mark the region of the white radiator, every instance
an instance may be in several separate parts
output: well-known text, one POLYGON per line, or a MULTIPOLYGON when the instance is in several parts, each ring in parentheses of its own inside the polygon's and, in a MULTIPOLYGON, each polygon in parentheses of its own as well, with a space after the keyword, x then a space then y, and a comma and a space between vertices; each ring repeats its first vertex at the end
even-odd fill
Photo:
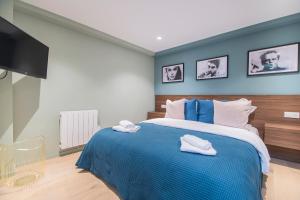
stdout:
POLYGON ((85 110, 83 111, 70 111, 60 112, 60 149, 63 150, 82 145, 86 144, 94 133, 98 131, 100 128, 98 125, 98 111, 96 110, 85 110))

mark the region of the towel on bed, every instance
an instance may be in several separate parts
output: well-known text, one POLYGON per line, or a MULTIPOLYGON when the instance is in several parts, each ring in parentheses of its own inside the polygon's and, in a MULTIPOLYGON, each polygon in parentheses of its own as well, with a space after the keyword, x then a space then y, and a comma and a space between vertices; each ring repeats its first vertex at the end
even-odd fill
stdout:
POLYGON ((112 129, 119 132, 123 132, 132 133, 137 132, 140 128, 140 126, 137 126, 131 122, 127 120, 121 120, 119 123, 119 125, 115 126, 112 127, 112 129))
POLYGON ((195 153, 206 155, 216 155, 217 153, 217 151, 212 147, 208 148, 210 149, 205 149, 199 148, 190 144, 191 143, 186 142, 183 137, 180 138, 181 142, 181 145, 180 150, 184 152, 195 153))
POLYGON ((206 150, 210 149, 212 147, 211 143, 207 140, 204 140, 200 138, 193 135, 191 135, 187 134, 183 136, 182 139, 186 142, 193 146, 201 149, 206 150))
POLYGON ((129 128, 125 128, 119 125, 115 126, 113 126, 112 129, 119 132, 123 132, 132 133, 137 132, 140 128, 140 126, 136 126, 133 128, 127 129, 129 128))
POLYGON ((119 123, 119 125, 127 129, 134 129, 135 128, 135 124, 127 120, 121 120, 119 123))

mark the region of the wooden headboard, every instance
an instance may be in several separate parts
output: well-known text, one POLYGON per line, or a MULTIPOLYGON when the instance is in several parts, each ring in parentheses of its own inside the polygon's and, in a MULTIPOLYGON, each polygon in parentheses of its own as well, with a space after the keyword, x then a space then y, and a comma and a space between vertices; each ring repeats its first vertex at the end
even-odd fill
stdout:
POLYGON ((296 123, 300 124, 300 120, 296 119, 284 118, 283 116, 285 111, 292 112, 300 112, 300 95, 155 95, 155 112, 165 112, 165 108, 162 108, 161 105, 165 105, 166 99, 174 100, 183 99, 181 98, 192 99, 194 98, 199 99, 205 99, 228 100, 236 100, 241 98, 245 98, 252 101, 253 105, 257 106, 257 110, 255 112, 250 118, 251 121, 270 122, 296 123))
POLYGON ((255 113, 250 118, 250 124, 251 124, 258 129, 260 136, 265 142, 272 157, 288 160, 296 162, 300 162, 300 150, 295 150, 291 144, 294 145, 298 140, 296 136, 292 135, 300 126, 300 119, 296 119, 284 118, 284 112, 300 112, 300 95, 155 95, 155 108, 154 117, 164 117, 165 108, 160 107, 165 104, 167 99, 176 100, 184 98, 189 99, 205 99, 228 100, 236 100, 241 98, 245 98, 251 100, 253 105, 257 106, 255 113), (289 127, 285 129, 281 127, 289 127))

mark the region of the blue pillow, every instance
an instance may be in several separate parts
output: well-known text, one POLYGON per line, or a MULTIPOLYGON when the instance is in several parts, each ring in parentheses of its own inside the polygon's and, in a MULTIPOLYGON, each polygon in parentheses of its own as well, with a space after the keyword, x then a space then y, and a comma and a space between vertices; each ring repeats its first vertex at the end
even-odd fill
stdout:
POLYGON ((185 120, 187 120, 198 121, 197 104, 198 103, 196 99, 192 99, 194 100, 189 100, 185 101, 185 106, 184 110, 185 120))
POLYGON ((213 101, 211 100, 198 100, 198 121, 202 122, 207 123, 213 124, 214 122, 214 110, 213 101))

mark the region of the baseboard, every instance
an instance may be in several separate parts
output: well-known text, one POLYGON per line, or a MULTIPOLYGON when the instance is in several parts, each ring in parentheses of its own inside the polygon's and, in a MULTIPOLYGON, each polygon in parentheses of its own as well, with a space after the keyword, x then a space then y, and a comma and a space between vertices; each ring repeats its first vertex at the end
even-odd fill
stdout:
POLYGON ((85 145, 79 145, 81 146, 72 147, 67 149, 61 150, 59 151, 59 155, 61 156, 65 156, 70 154, 78 152, 83 150, 84 146, 85 145))

